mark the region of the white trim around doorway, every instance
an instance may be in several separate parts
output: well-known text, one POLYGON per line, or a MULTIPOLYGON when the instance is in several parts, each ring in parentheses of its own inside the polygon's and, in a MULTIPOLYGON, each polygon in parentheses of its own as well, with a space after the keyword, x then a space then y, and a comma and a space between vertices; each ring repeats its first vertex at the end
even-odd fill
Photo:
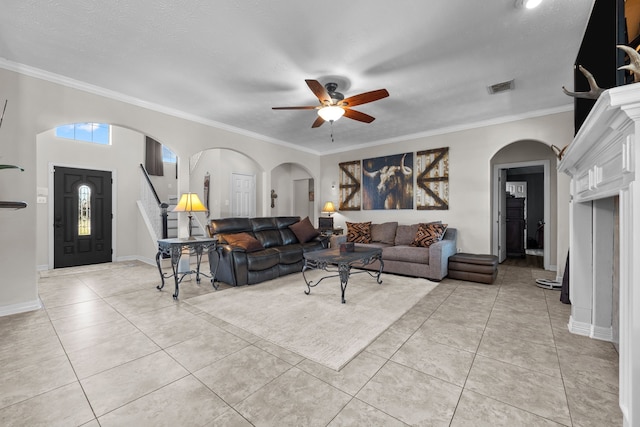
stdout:
POLYGON ((493 166, 492 189, 492 243, 492 254, 498 255, 499 234, 500 230, 498 212, 499 177, 501 169, 507 169, 534 166, 543 166, 544 170, 544 220, 545 224, 544 231, 543 265, 545 270, 551 270, 556 268, 550 264, 550 251, 549 247, 550 237, 550 226, 552 222, 550 212, 550 160, 537 160, 532 161, 496 164, 493 166))
POLYGON ((83 165, 71 164, 55 162, 49 162, 47 170, 48 175, 47 218, 48 252, 48 264, 45 266, 38 266, 39 271, 54 269, 54 231, 53 227, 54 219, 54 171, 56 166, 63 167, 83 169, 88 169, 107 172, 111 172, 112 184, 112 212, 113 216, 112 225, 112 253, 111 262, 115 262, 117 258, 117 243, 116 239, 117 233, 117 216, 113 213, 117 212, 117 171, 114 169, 90 167, 83 165))

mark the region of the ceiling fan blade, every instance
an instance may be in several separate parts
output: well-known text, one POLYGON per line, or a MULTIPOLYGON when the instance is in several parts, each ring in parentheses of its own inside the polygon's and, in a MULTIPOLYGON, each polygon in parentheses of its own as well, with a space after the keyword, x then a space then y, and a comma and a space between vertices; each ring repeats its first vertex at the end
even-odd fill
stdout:
POLYGON ((338 103, 338 105, 350 107, 359 105, 375 101, 389 96, 388 90, 384 89, 380 89, 373 91, 363 93, 349 97, 338 103))
POLYGON ((273 110, 309 110, 319 108, 316 106, 295 106, 291 107, 272 107, 273 110))
POLYGON ((311 90, 323 105, 327 104, 331 104, 331 98, 329 94, 325 88, 321 83, 316 80, 306 79, 305 81, 311 90))
POLYGON ((312 125, 312 128, 316 128, 322 125, 325 121, 322 117, 318 116, 317 118, 312 125))
POLYGON ((355 110, 349 109, 345 109, 344 117, 347 117, 351 119, 367 123, 370 123, 375 120, 375 118, 369 115, 355 110))

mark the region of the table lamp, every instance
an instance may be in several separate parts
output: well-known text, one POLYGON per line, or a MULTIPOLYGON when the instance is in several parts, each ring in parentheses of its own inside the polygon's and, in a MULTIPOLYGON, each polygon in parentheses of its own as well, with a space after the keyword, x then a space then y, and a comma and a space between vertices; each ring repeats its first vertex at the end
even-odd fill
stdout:
POLYGON ((336 210, 334 204, 330 201, 329 201, 325 203, 322 209, 322 212, 327 213, 330 217, 334 212, 335 214, 336 210))
POLYGON ((332 230, 334 225, 333 222, 333 218, 330 216, 334 213, 337 212, 334 205, 330 200, 323 205, 322 212, 328 214, 328 217, 321 217, 318 219, 319 223, 319 228, 321 231, 326 230, 332 230))
POLYGON ((196 193, 183 193, 177 205, 172 211, 175 212, 188 212, 189 224, 189 240, 195 240, 195 237, 192 236, 192 212, 205 212, 207 209, 200 200, 196 193))

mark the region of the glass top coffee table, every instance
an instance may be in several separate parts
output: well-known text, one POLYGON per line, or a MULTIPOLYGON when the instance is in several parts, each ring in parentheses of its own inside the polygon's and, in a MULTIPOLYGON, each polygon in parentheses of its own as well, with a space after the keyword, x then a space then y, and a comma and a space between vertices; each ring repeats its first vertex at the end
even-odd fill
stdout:
POLYGON ((352 274, 363 273, 368 273, 371 277, 375 277, 378 284, 382 283, 380 276, 383 270, 384 266, 381 256, 383 250, 379 248, 368 248, 356 246, 352 252, 342 252, 337 248, 325 249, 304 253, 304 265, 302 271, 304 280, 308 289, 303 292, 309 296, 311 288, 316 286, 325 279, 339 276, 342 294, 342 303, 345 304, 345 292, 349 278, 352 274), (321 269, 333 273, 338 273, 328 275, 321 278, 315 282, 307 280, 305 273, 309 269, 321 269), (380 264, 380 267, 376 274, 367 270, 351 271, 352 266, 362 267, 378 260, 380 264))

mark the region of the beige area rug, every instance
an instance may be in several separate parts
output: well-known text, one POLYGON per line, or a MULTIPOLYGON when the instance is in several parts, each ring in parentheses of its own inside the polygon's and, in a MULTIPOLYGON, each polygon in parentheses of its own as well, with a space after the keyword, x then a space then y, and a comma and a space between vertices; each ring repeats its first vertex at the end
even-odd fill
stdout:
MULTIPOLYGON (((363 350, 391 325, 434 288, 438 284, 425 279, 411 278, 383 273, 381 285, 366 273, 351 275, 345 295, 346 304, 341 304, 341 291, 338 277, 328 278, 312 289, 310 295, 303 293, 307 288, 300 273, 253 285, 233 288, 188 299, 185 302, 233 325, 318 363, 338 371, 363 350)), ((307 271, 307 277, 315 280, 329 273, 322 271, 307 271)))

